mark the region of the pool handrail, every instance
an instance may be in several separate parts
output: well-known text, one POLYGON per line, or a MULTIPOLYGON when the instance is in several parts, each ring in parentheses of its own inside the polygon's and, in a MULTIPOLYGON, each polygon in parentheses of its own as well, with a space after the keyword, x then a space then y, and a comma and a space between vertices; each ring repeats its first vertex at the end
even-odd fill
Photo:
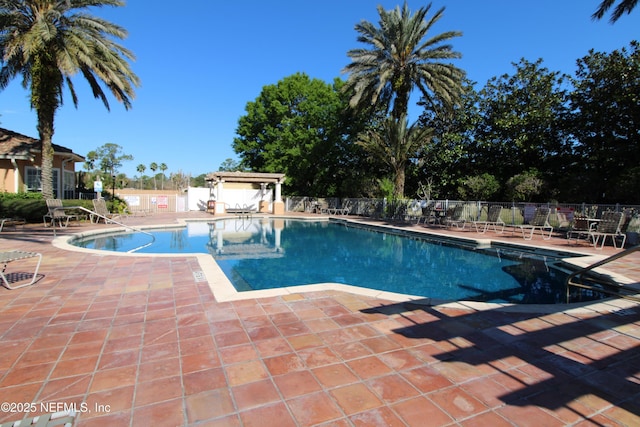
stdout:
POLYGON ((587 280, 603 286, 595 286, 584 283, 583 275, 590 273, 596 268, 604 265, 640 250, 640 245, 636 245, 622 251, 576 271, 572 273, 568 276, 566 281, 568 294, 569 286, 574 286, 592 290, 640 302, 640 288, 637 287, 638 283, 624 284, 618 282, 607 276, 591 274, 587 280), (607 286, 615 288, 613 290, 607 288, 607 286))
MULTIPOLYGON (((135 252, 139 250, 149 246, 155 241, 155 237, 153 234, 138 228, 127 225, 123 223, 107 217, 89 209, 83 206, 67 206, 63 209, 75 209, 83 211, 93 216, 105 219, 105 223, 110 222, 121 226, 135 232, 139 232, 147 235, 153 238, 151 242, 133 249, 126 252, 130 253, 135 252)), ((54 225, 53 229, 54 237, 56 236, 56 228, 54 225)))

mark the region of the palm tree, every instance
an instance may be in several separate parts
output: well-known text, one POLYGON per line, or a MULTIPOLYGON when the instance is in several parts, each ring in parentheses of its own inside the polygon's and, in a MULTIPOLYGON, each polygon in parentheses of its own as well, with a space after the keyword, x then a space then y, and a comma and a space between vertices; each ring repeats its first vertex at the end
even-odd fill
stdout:
POLYGON ((358 143, 373 156, 390 166, 394 174, 394 197, 402 198, 404 194, 405 174, 406 168, 412 158, 416 158, 420 149, 431 139, 432 129, 419 126, 417 122, 410 126, 407 125, 407 118, 404 114, 398 121, 393 117, 387 117, 381 124, 380 129, 370 129, 359 135, 358 143))
POLYGON ((157 190, 156 177, 155 172, 158 168, 158 167, 157 163, 153 162, 149 165, 150 170, 153 172, 154 188, 154 190, 157 190))
POLYGON ((162 173, 161 178, 161 189, 164 190, 164 180, 165 176, 164 173, 168 168, 166 164, 165 163, 161 163, 159 166, 159 170, 160 169, 162 173))
MULTIPOLYGON (((636 7, 638 0, 620 0, 620 2, 613 11, 609 20, 612 24, 616 22, 623 14, 630 14, 632 10, 636 7)), ((612 7, 616 0, 602 0, 596 12, 592 15, 592 19, 596 19, 598 20, 602 19, 607 11, 612 7)))
POLYGON ((68 87, 73 103, 77 107, 77 96, 71 77, 79 73, 87 80, 95 98, 100 98, 108 110, 109 104, 101 83, 105 85, 116 99, 129 109, 134 95, 134 87, 139 86, 139 79, 132 71, 129 64, 134 58, 133 54, 115 41, 127 37, 126 30, 105 20, 87 14, 89 7, 123 6, 125 2, 118 0, 0 0, 0 48, 2 64, 0 71, 0 89, 4 89, 15 76, 22 75, 22 87, 29 88, 31 107, 37 111, 37 128, 42 146, 42 193, 45 198, 53 198, 53 150, 52 143, 55 113, 62 104, 64 86, 68 87))
POLYGON ((393 117, 397 120, 407 113, 411 93, 416 87, 425 99, 437 98, 450 105, 456 102, 461 92, 461 82, 465 73, 453 65, 444 61, 460 58, 460 54, 453 51, 449 44, 443 44, 454 37, 461 36, 460 32, 450 31, 425 39, 429 31, 443 15, 444 8, 440 9, 427 21, 426 16, 432 5, 421 8, 412 16, 406 2, 403 8, 398 7, 387 12, 381 6, 377 6, 380 17, 379 28, 367 21, 363 21, 355 26, 355 30, 360 34, 357 41, 371 45, 371 49, 355 49, 348 52, 352 62, 345 67, 343 72, 349 73, 344 89, 353 95, 349 104, 355 108, 367 111, 372 105, 392 112, 393 117))
POLYGON ((141 175, 140 184, 140 189, 142 189, 143 175, 146 169, 146 166, 143 164, 139 164, 136 169, 141 175))

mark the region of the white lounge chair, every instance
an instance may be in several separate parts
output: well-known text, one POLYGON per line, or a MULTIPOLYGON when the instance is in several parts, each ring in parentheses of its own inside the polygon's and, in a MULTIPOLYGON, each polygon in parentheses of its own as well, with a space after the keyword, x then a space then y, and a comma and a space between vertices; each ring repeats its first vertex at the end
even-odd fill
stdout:
POLYGON ((15 228, 19 225, 23 226, 26 222, 26 220, 25 219, 17 218, 0 218, 0 232, 7 226, 11 226, 15 228))
POLYGON ((484 221, 473 221, 477 232, 484 234, 488 229, 491 225, 496 233, 503 233, 506 224, 500 217, 503 207, 499 205, 494 205, 489 208, 488 213, 487 219, 484 221), (501 227, 500 231, 498 231, 498 227, 501 227), (482 228, 482 231, 479 229, 482 228))
POLYGON ((56 220, 61 228, 67 227, 71 219, 78 219, 77 215, 67 214, 64 209, 63 204, 61 199, 47 199, 46 202, 48 210, 47 214, 43 215, 44 227, 55 226, 56 220))
POLYGON ((545 207, 540 207, 535 210, 534 216, 531 221, 527 224, 520 225, 519 227, 522 231, 524 240, 532 240, 535 230, 539 229, 544 240, 549 240, 552 236, 553 228, 548 221, 550 213, 549 208, 545 207), (530 230, 530 232, 527 236, 525 230, 530 230), (546 230, 548 230, 548 234, 544 234, 546 230))
POLYGON ((91 214, 91 222, 99 223, 101 219, 107 224, 111 222, 117 222, 114 220, 121 220, 121 215, 116 213, 112 213, 108 210, 105 199, 93 199, 94 212, 98 215, 91 214))
POLYGON ((40 253, 21 251, 10 251, 8 252, 0 252, 0 262, 3 266, 0 272, 0 276, 5 287, 11 290, 16 289, 34 284, 38 278, 38 272, 42 258, 40 253), (13 273, 9 274, 12 279, 15 275, 16 280, 9 281, 7 277, 8 273, 6 273, 7 266, 10 262, 29 259, 38 257, 36 266, 30 281, 19 285, 13 285, 13 283, 24 281, 25 273, 13 273))
POLYGON ((612 242, 614 247, 617 248, 616 239, 618 237, 622 237, 622 242, 620 247, 623 248, 626 241, 626 234, 621 232, 621 227, 624 220, 624 216, 622 212, 605 212, 602 216, 601 220, 597 223, 595 229, 590 229, 587 236, 592 240, 594 247, 598 249, 603 249, 606 241, 607 237, 611 237, 612 242), (602 236, 602 243, 598 248, 598 241, 602 236))

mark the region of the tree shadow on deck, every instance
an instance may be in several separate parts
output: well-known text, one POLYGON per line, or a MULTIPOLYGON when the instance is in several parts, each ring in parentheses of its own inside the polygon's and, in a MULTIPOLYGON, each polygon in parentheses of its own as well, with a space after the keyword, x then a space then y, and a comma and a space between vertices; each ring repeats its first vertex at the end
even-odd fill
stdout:
MULTIPOLYGON (((640 305, 613 313, 601 314, 595 312, 561 311, 548 314, 509 312, 502 310, 470 311, 453 308, 424 306, 417 303, 393 304, 367 309, 362 312, 401 316, 409 325, 392 331, 405 337, 433 344, 430 367, 448 369, 440 364, 459 362, 475 367, 470 372, 481 372, 478 376, 507 378, 513 385, 507 393, 495 397, 507 405, 524 407, 533 405, 553 411, 569 411, 582 418, 588 418, 611 406, 619 407, 640 417, 640 305), (597 400, 597 408, 588 406, 597 400)), ((460 385, 475 378, 469 377, 460 381, 460 385)))

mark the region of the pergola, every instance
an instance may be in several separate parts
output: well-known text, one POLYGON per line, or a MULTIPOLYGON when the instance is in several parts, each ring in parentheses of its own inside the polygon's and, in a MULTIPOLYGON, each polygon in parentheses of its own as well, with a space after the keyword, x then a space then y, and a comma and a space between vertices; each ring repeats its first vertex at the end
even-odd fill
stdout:
MULTIPOLYGON (((213 172, 208 174, 205 179, 209 184, 210 188, 216 187, 216 201, 214 211, 215 214, 224 214, 226 211, 224 200, 224 183, 241 183, 260 184, 262 191, 263 196, 266 189, 269 184, 274 184, 275 190, 272 213, 275 214, 284 214, 284 203, 282 200, 281 187, 285 179, 285 174, 277 173, 232 172, 223 171, 213 172)), ((259 208, 260 212, 267 212, 269 201, 261 200, 259 208)))

